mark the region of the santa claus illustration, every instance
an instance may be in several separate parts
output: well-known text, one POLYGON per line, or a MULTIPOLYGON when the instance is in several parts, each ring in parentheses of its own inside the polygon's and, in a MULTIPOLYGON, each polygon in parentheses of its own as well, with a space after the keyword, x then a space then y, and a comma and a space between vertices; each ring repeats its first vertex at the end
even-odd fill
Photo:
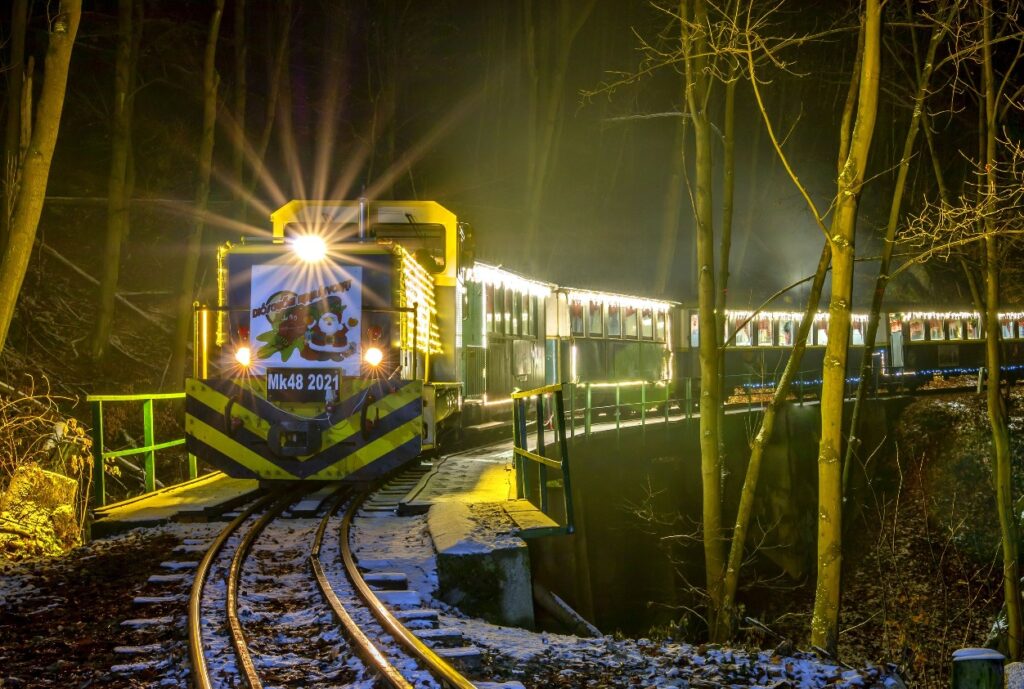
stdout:
POLYGON ((358 323, 355 318, 350 318, 347 323, 342 321, 341 312, 345 309, 340 303, 332 304, 332 308, 322 314, 319 319, 309 325, 305 335, 305 341, 300 354, 305 359, 312 361, 325 361, 329 360, 340 361, 350 355, 354 350, 354 346, 349 344, 347 332, 358 323))

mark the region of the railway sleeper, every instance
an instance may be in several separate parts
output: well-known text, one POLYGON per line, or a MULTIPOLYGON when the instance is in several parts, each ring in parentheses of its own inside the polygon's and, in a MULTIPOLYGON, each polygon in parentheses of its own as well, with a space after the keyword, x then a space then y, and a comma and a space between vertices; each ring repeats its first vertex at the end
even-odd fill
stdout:
POLYGON ((405 573, 395 572, 371 572, 363 575, 364 581, 372 588, 376 590, 399 590, 406 589, 408 585, 408 581, 405 573))

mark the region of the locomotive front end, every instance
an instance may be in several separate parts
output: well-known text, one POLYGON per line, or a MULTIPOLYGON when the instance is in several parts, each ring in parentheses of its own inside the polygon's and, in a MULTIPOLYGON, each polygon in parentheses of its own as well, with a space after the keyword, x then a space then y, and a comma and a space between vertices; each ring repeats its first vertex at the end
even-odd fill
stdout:
POLYGON ((333 206, 294 201, 276 214, 273 238, 224 246, 219 255, 219 307, 197 310, 196 375, 186 382, 186 440, 190 452, 231 476, 276 480, 366 479, 381 475, 418 456, 431 439, 424 416, 431 358, 443 352, 429 251, 415 255, 406 245, 369 231, 366 203, 339 202, 333 206))

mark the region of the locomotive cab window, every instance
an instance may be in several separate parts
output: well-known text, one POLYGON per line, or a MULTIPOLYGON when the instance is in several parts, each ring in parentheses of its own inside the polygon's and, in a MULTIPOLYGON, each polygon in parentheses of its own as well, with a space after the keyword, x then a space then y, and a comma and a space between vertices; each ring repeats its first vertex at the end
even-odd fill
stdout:
POLYGON ((695 313, 690 315, 690 343, 691 347, 699 347, 699 316, 695 313))
POLYGON ((656 326, 655 337, 657 341, 664 342, 666 338, 666 314, 663 312, 658 312, 656 318, 656 326))
POLYGON ((525 329, 527 325, 526 320, 523 316, 522 309, 522 295, 518 292, 513 292, 513 299, 511 312, 512 314, 512 334, 517 335, 522 334, 526 334, 525 329))
POLYGON ((445 227, 437 223, 417 223, 411 214, 407 214, 408 223, 376 223, 371 226, 370 234, 380 240, 391 241, 402 246, 412 254, 417 261, 429 272, 434 274, 444 272, 446 265, 445 243, 446 239, 445 227))
POLYGON ((492 284, 485 285, 484 297, 486 304, 485 319, 487 332, 492 333, 496 332, 495 317, 495 290, 492 284))

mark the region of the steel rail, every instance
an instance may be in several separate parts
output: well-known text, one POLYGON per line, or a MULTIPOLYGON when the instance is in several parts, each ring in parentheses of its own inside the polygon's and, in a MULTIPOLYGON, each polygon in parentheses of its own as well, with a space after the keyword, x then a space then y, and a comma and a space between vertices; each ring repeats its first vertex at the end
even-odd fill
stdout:
POLYGON ((244 564, 254 542, 270 522, 275 519, 297 498, 298 494, 309 490, 309 487, 293 489, 276 501, 252 526, 243 537, 235 551, 228 572, 225 610, 233 646, 247 685, 251 689, 262 689, 263 685, 258 675, 249 650, 243 627, 238 617, 238 586, 244 564))
POLYGON ((191 668, 191 684, 197 689, 212 689, 212 684, 209 677, 208 668, 203 651, 201 620, 202 620, 201 610, 202 592, 213 561, 219 553, 228 539, 244 521, 257 511, 268 505, 276 498, 276 494, 264 496, 231 521, 218 535, 208 548, 197 568, 191 588, 188 609, 189 657, 191 668))
POLYGON ((322 594, 330 606, 335 616, 341 623, 356 653, 370 666, 375 667, 379 675, 392 689, 413 689, 413 685, 407 681, 401 673, 383 654, 380 650, 366 635, 348 613, 332 588, 323 569, 319 556, 326 527, 341 505, 348 492, 342 487, 321 521, 315 536, 309 559, 310 565, 322 594))
POLYGON ((407 628, 384 606, 366 583, 355 562, 349 542, 350 529, 353 516, 370 494, 365 492, 355 498, 350 504, 343 518, 340 537, 341 553, 348 577, 359 595, 378 621, 392 637, 423 663, 427 668, 443 685, 456 689, 477 689, 475 685, 418 638, 407 628))

